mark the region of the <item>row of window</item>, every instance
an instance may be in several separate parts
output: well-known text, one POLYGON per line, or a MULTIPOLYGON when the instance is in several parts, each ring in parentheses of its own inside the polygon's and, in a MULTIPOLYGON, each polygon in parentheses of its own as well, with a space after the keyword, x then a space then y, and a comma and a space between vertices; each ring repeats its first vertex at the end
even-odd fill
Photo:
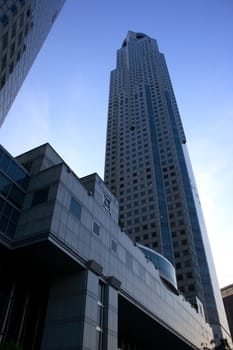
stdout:
POLYGON ((187 249, 182 250, 184 251, 180 251, 180 248, 179 250, 174 252, 174 257, 177 258, 181 257, 181 255, 184 256, 189 256, 190 254, 189 250, 187 249))
POLYGON ((184 267, 191 267, 191 262, 188 258, 188 260, 186 260, 183 262, 177 262, 176 265, 176 269, 180 269, 184 267))
MULTIPOLYGON (((9 75, 13 72, 14 67, 19 60, 26 48, 23 40, 27 35, 30 29, 30 24, 29 20, 24 22, 25 18, 29 18, 32 11, 28 8, 25 12, 21 12, 20 16, 17 16, 13 23, 11 22, 12 18, 8 20, 6 14, 1 17, 5 19, 5 23, 8 25, 5 32, 2 37, 1 44, 0 42, 1 48, 0 48, 2 59, 1 57, 0 72, 1 79, 0 84, 0 88, 3 88, 9 75)), ((10 9, 15 9, 11 12, 15 15, 18 10, 14 3, 10 9)))
POLYGON ((195 291, 195 287, 194 284, 190 284, 187 286, 180 286, 179 289, 182 293, 192 292, 195 291))
MULTIPOLYGON (((143 160, 149 159, 149 156, 148 143, 145 147, 145 148, 144 152, 143 152, 139 150, 143 147, 139 145, 137 151, 136 148, 131 150, 131 158, 129 155, 130 149, 128 146, 128 151, 122 147, 122 149, 120 153, 121 158, 120 159, 120 168, 126 167, 131 165, 135 167, 137 163, 139 168, 140 168, 145 164, 141 162, 140 161, 140 155, 144 155, 143 160)), ((166 161, 164 160, 161 162, 162 166, 166 165, 172 167, 174 167, 172 155, 171 153, 166 156, 168 156, 168 160, 166 161)), ((109 163, 110 153, 109 149, 106 153, 106 176, 109 174, 110 162, 109 163)), ((164 176, 164 180, 168 180, 170 176, 175 178, 176 174, 173 170, 170 175, 169 177, 169 175, 165 173, 164 176)), ((116 159, 115 155, 116 151, 113 150, 111 153, 112 157, 111 161, 115 163, 115 159, 116 159)), ((110 171, 114 171, 116 167, 112 167, 110 171)), ((161 159, 166 159, 165 158, 165 156, 161 156, 161 159)), ((165 151, 161 150, 159 150, 163 153, 165 151)), ((148 165, 151 163, 147 163, 148 165)), ((127 170, 130 171, 130 169, 127 170)))
MULTIPOLYGON (((49 191, 50 187, 48 186, 38 190, 33 193, 32 204, 32 206, 35 206, 46 202, 49 198, 49 191)), ((81 206, 77 200, 72 197, 70 203, 70 213, 74 216, 79 220, 81 219, 81 206)))
MULTIPOLYGON (((127 128, 120 127, 122 128, 119 131, 119 138, 118 138, 120 146, 124 146, 124 142, 125 143, 131 144, 133 141, 138 143, 138 141, 142 140, 146 140, 148 136, 147 133, 147 124, 143 122, 143 125, 139 125, 136 129, 134 124, 130 123, 129 125, 128 123, 127 128), (132 131, 136 131, 133 134, 132 131)), ((115 137, 116 132, 116 128, 112 129, 111 130, 111 135, 109 131, 108 130, 107 139, 107 151, 111 150, 110 149, 110 144, 112 147, 117 144, 116 143, 116 135, 115 137)))
MULTIPOLYGON (((141 223, 142 224, 141 229, 143 231, 150 229, 154 229, 157 225, 155 221, 148 221, 154 219, 154 213, 153 213, 149 216, 145 215, 141 216, 141 215, 138 217, 134 217, 133 215, 133 220, 126 220, 126 227, 141 223), (146 225, 145 222, 148 222, 146 225)), ((123 216, 120 216, 121 220, 124 220, 123 216)), ((137 232, 136 230, 135 232, 137 232)))
POLYGON ((175 248, 179 247, 179 245, 183 245, 184 246, 188 244, 188 243, 187 239, 183 239, 180 241, 174 241, 173 244, 174 249, 175 248))
POLYGON ((184 221, 181 219, 179 220, 176 221, 178 222, 172 221, 170 221, 170 228, 172 229, 177 226, 181 226, 184 225, 184 221))
POLYGON ((135 236, 135 241, 137 242, 141 242, 146 246, 151 247, 153 249, 158 249, 159 245, 160 244, 156 241, 151 241, 151 239, 150 239, 148 234, 143 234, 145 235, 135 236), (149 238, 150 242, 148 244, 147 241, 149 238))
MULTIPOLYGON (((34 192, 33 195, 32 202, 32 206, 35 206, 46 202, 49 198, 49 186, 48 186, 34 192)), ((72 215, 79 220, 81 219, 81 214, 82 208, 80 204, 75 198, 71 197, 70 206, 69 208, 72 215)), ((110 213, 111 211, 110 204, 111 202, 109 197, 105 194, 104 193, 103 207, 110 213)), ((92 229, 94 233, 98 236, 100 236, 100 225, 93 221, 93 225, 92 229)), ((112 250, 116 252, 117 250, 116 242, 112 240, 112 250)))
POLYGON ((120 206, 120 209, 121 213, 125 212, 125 216, 128 217, 132 216, 133 215, 138 215, 147 211, 154 211, 154 207, 155 208, 153 204, 148 206, 140 206, 142 203, 142 205, 147 204, 148 200, 147 199, 143 199, 140 201, 130 202, 127 202, 128 204, 124 206, 120 206), (135 209, 135 206, 140 208, 135 209), (127 211, 128 209, 132 209, 128 211, 127 211), (133 207, 133 211, 132 210, 133 207), (133 206, 132 205, 133 203, 133 206))

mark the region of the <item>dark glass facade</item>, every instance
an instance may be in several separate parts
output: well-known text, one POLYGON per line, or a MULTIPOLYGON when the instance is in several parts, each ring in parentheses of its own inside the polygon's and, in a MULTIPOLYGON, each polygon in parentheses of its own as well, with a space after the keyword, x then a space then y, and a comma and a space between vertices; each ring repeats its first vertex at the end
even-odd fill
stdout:
POLYGON ((3 122, 6 115, 14 99, 41 47, 56 18, 64 3, 64 0, 49 1, 45 0, 0 0, 0 127, 3 122))
POLYGON ((0 299, 0 343, 1 349, 14 349, 17 344, 17 349, 32 350, 41 350, 41 340, 48 297, 49 289, 49 284, 48 280, 36 277, 32 278, 32 275, 26 275, 23 277, 16 276, 16 270, 14 271, 15 275, 8 268, 8 273, 1 272, 0 299))
POLYGON ((107 137, 105 165, 105 181, 110 190, 115 194, 119 201, 120 209, 120 222, 130 237, 137 242, 157 251, 163 255, 175 266, 178 288, 193 305, 197 308, 197 300, 203 304, 207 319, 213 326, 216 335, 222 336, 218 329, 227 329, 220 293, 196 188, 186 148, 186 140, 164 56, 159 51, 156 40, 142 33, 129 32, 122 46, 117 52, 117 66, 111 73, 108 116, 107 137))
POLYGON ((165 258, 160 254, 149 248, 139 244, 136 245, 142 250, 146 257, 146 258, 150 260, 153 264, 159 271, 161 278, 168 283, 169 286, 174 287, 171 289, 177 290, 177 284, 175 270, 172 264, 165 258))
POLYGON ((29 175, 26 170, 15 161, 6 151, 1 145, 0 148, 0 232, 7 236, 9 238, 13 238, 21 209, 23 204, 24 197, 26 192, 29 180, 29 175))

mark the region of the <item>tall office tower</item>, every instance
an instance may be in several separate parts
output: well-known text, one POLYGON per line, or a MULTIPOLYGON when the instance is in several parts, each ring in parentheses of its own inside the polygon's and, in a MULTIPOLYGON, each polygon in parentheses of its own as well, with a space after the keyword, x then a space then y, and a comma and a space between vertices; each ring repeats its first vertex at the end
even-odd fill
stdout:
POLYGON ((117 67, 111 73, 108 118, 105 169, 105 181, 110 190, 116 195, 120 204, 120 214, 119 221, 132 239, 161 253, 175 265, 179 289, 190 302, 200 311, 203 305, 207 321, 213 326, 216 337, 221 335, 221 329, 229 333, 216 275, 193 176, 186 148, 186 141, 164 57, 159 51, 156 41, 144 34, 130 31, 117 53, 117 67))
POLYGON ((63 5, 65 0, 48 1, 46 0, 0 0, 0 126, 1 126, 29 70, 39 51, 57 16, 63 5))

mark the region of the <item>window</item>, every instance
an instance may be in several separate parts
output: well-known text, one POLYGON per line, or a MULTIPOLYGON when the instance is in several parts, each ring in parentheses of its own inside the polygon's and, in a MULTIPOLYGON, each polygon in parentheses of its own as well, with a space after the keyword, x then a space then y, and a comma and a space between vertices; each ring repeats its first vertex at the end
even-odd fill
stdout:
POLYGON ((9 21, 7 16, 4 14, 1 18, 0 20, 3 25, 6 26, 7 25, 9 21))
POLYGON ((72 215, 76 217, 76 218, 80 220, 81 216, 81 206, 72 196, 70 204, 70 211, 72 215))
POLYGON ((93 232, 97 235, 99 236, 100 232, 100 227, 95 221, 93 224, 93 232))
POLYGON ((12 38, 15 37, 17 29, 17 21, 16 21, 13 23, 12 30, 11 34, 12 38))
POLYGON ((178 281, 183 280, 183 275, 182 274, 178 274, 177 277, 177 279, 178 281))
POLYGON ((7 55, 6 53, 2 59, 2 71, 5 69, 7 61, 7 55))
POLYGON ((8 32, 7 32, 3 35, 2 42, 2 50, 3 50, 7 47, 8 41, 8 32))
POLYGON ((47 201, 48 199, 49 187, 45 187, 45 188, 40 189, 34 192, 32 200, 32 206, 38 205, 47 201))
POLYGON ((11 11, 13 14, 14 15, 18 14, 17 13, 17 7, 14 5, 11 6, 11 11))
POLYGON ((191 283, 188 287, 189 292, 190 291, 194 291, 195 289, 194 285, 192 284, 191 283))
POLYGON ((103 204, 104 208, 110 213, 111 213, 111 199, 105 194, 104 193, 103 204))
POLYGON ((116 254, 117 252, 117 244, 115 240, 111 240, 111 248, 116 254))
POLYGON ((186 249, 187 250, 183 250, 183 255, 185 256, 189 255, 189 251, 186 249))
POLYGON ((0 193, 4 195, 5 196, 7 196, 9 192, 11 186, 11 182, 10 181, 4 174, 0 173, 0 193))
POLYGON ((1 232, 6 234, 9 237, 13 237, 13 236, 15 232, 16 226, 19 216, 19 212, 5 201, 0 198, 0 230, 1 232))
POLYGON ((99 281, 98 295, 97 310, 97 316, 96 335, 96 350, 101 350, 103 347, 103 333, 105 320, 104 319, 104 307, 105 289, 105 285, 101 282, 99 281))
POLYGON ((15 184, 12 184, 10 190, 8 197, 9 200, 13 203, 19 208, 21 208, 23 203, 24 198, 24 194, 22 190, 18 188, 15 184))

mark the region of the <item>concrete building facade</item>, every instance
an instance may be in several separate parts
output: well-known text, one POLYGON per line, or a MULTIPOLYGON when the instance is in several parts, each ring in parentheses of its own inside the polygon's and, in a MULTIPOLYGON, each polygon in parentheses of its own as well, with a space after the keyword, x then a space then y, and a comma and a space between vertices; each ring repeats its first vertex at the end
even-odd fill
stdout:
POLYGON ((0 281, 0 344, 12 340, 25 350, 63 350, 67 349, 82 350, 127 350, 162 349, 171 348, 175 350, 195 350, 210 346, 213 338, 212 330, 201 313, 191 306, 177 290, 174 268, 168 260, 146 247, 136 245, 122 230, 118 224, 119 209, 117 200, 96 173, 79 179, 49 144, 45 144, 14 159, 1 146, 0 153, 0 281), (13 219, 13 208, 20 214, 13 219))
POLYGON ((208 321, 213 327, 216 339, 229 335, 225 314, 202 213, 197 191, 186 147, 186 140, 164 56, 159 51, 157 41, 144 34, 129 31, 121 47, 117 52, 117 59, 116 68, 111 72, 108 117, 105 166, 105 183, 111 191, 119 200, 119 222, 133 240, 159 252, 163 255, 175 266, 179 291, 198 309, 203 310, 208 321))
POLYGON ((231 336, 233 340, 233 284, 231 284, 221 289, 221 294, 223 299, 224 307, 225 309, 228 322, 231 335, 231 336))
POLYGON ((45 0, 0 0, 0 126, 1 126, 21 86, 39 51, 51 28, 64 3, 64 0, 49 1, 45 0))

